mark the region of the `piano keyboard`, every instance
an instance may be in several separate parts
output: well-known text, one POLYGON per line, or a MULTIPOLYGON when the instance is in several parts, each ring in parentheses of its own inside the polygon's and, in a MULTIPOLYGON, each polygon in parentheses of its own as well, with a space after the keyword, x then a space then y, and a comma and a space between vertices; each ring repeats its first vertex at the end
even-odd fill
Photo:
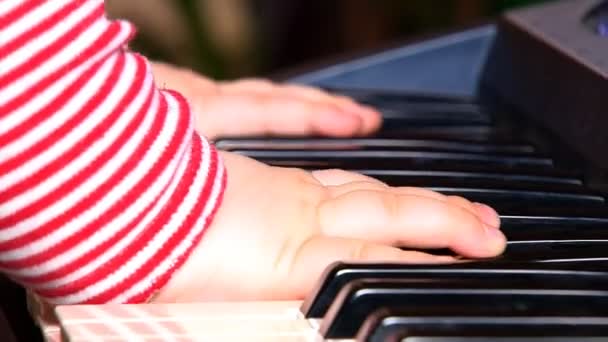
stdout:
MULTIPOLYGON (((272 165, 307 169, 340 168, 373 176, 393 186, 418 186, 488 204, 499 210, 508 245, 504 255, 490 260, 464 261, 448 265, 356 264, 339 263, 329 266, 313 292, 302 302, 221 303, 73 306, 56 308, 56 322, 50 319, 45 307, 32 297, 31 308, 49 341, 350 341, 463 342, 518 341, 572 342, 608 340, 608 213, 606 201, 608 166, 605 150, 608 144, 605 96, 608 91, 608 51, 605 38, 593 34, 582 22, 586 13, 606 12, 605 2, 600 0, 553 1, 551 3, 506 14, 499 22, 497 33, 469 33, 416 46, 415 50, 399 51, 316 73, 326 78, 311 83, 332 84, 331 91, 340 92, 379 109, 386 120, 376 136, 347 139, 307 138, 225 138, 216 142, 219 148, 246 155, 272 165), (414 79, 405 88, 420 89, 419 93, 393 91, 394 76, 414 79), (480 89, 479 94, 458 98, 455 94, 470 86, 480 89), (379 84, 384 91, 364 90, 361 84, 379 84), (357 84, 357 90, 334 86, 352 82, 357 84), (478 83, 461 86, 479 73, 478 83), (433 94, 448 93, 449 97, 425 95, 430 87, 433 94)), ((452 251, 432 250, 441 255, 452 251)))
MULTIPOLYGON (((499 115, 500 111, 474 103, 369 92, 355 95, 358 100, 373 105, 385 115, 385 125, 375 137, 347 139, 308 138, 227 138, 216 141, 218 148, 249 156, 272 165, 310 169, 339 167, 373 176, 391 185, 419 186, 489 204, 501 212, 502 228, 509 240, 505 253, 496 259, 445 265, 355 264, 338 263, 328 268, 315 291, 304 302, 213 303, 83 306, 59 307, 57 313, 65 340, 74 342, 98 339, 111 341, 154 340, 202 341, 215 340, 282 341, 534 341, 542 337, 544 341, 597 341, 608 336, 608 217, 605 193, 588 185, 577 157, 555 149, 557 142, 540 140, 543 132, 530 133, 529 123, 499 115)), ((47 335, 59 333, 59 327, 47 326, 47 335)))

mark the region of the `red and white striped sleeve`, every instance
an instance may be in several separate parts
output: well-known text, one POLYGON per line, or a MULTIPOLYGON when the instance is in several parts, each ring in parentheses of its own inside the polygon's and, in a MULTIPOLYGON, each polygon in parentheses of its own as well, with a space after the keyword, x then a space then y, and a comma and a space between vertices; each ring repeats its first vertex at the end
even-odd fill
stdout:
POLYGON ((178 93, 157 89, 148 62, 142 57, 127 50, 126 45, 135 32, 130 23, 109 20, 105 17, 103 0, 0 0, 0 271, 53 304, 96 303, 143 303, 165 285, 202 237, 220 203, 226 180, 226 173, 214 147, 193 131, 193 120, 188 103, 178 93))

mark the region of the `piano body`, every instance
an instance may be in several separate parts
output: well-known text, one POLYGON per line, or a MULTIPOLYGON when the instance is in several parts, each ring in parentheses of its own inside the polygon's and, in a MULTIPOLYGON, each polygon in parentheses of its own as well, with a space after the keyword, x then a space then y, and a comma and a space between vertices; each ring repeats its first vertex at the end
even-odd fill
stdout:
POLYGON ((608 209, 606 205, 608 157, 608 113, 604 113, 608 89, 608 13, 607 3, 596 0, 565 0, 509 12, 496 23, 423 41, 324 68, 294 77, 289 81, 319 86, 348 95, 381 109, 387 122, 375 137, 353 139, 227 138, 217 141, 218 146, 273 164, 307 168, 338 167, 366 173, 394 185, 421 186, 491 204, 500 211, 509 246, 501 258, 452 265, 338 264, 328 268, 316 291, 303 302, 149 304, 57 307, 58 325, 42 320, 38 321, 49 340, 81 341, 199 341, 222 340, 265 341, 313 341, 336 340, 380 341, 606 341, 608 337, 608 209))

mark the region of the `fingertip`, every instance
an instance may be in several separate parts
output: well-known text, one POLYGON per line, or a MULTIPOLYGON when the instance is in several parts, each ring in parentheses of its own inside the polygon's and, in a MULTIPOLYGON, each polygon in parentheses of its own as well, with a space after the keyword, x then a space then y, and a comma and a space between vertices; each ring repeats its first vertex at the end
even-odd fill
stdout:
POLYGON ((486 225, 482 223, 481 231, 478 230, 467 243, 459 246, 455 251, 462 256, 469 258, 490 258, 495 257, 501 254, 506 250, 507 240, 505 236, 499 229, 486 225))
POLYGON ((380 112, 374 108, 366 106, 362 106, 362 118, 364 123, 363 126, 363 133, 366 134, 372 133, 378 130, 381 126, 383 121, 382 116, 380 112))
POLYGON ((316 125, 316 129, 319 133, 330 136, 339 137, 347 137, 357 135, 362 129, 364 123, 363 122, 362 117, 343 110, 336 106, 329 106, 318 113, 316 125))
POLYGON ((475 209, 479 217, 485 225, 495 228, 499 228, 501 223, 500 218, 498 214, 494 209, 487 205, 480 203, 473 203, 475 209))
POLYGON ((490 258, 495 257, 503 253, 506 247, 507 239, 503 232, 499 229, 500 223, 498 216, 492 208, 482 204, 474 203, 473 207, 477 213, 470 213, 467 219, 462 221, 463 226, 465 234, 459 233, 452 236, 452 245, 455 252, 467 258, 490 258))
POLYGON ((358 132, 356 133, 359 135, 367 135, 375 132, 381 127, 382 123, 382 115, 375 109, 371 107, 354 103, 353 105, 348 107, 347 111, 351 113, 351 115, 355 115, 359 117, 362 123, 358 132))
POLYGON ((378 130, 382 124, 382 115, 377 109, 357 102, 350 98, 346 97, 336 97, 338 100, 338 104, 343 111, 357 116, 363 121, 359 131, 356 133, 359 135, 366 135, 374 132, 378 130))
POLYGON ((484 225, 484 231, 487 237, 487 248, 489 255, 487 256, 491 257, 499 255, 503 253, 506 247, 507 239, 503 232, 497 228, 486 225, 484 225))

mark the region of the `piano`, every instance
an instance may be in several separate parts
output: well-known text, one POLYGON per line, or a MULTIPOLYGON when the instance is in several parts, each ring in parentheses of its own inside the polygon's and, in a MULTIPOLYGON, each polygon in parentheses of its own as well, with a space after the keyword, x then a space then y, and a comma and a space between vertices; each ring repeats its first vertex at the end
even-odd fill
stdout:
MULTIPOLYGON (((246 341, 478 341, 608 341, 608 162, 608 26, 608 2, 597 0, 563 0, 515 10, 504 15, 495 23, 430 39, 333 65, 292 77, 287 81, 317 86, 349 96, 380 109, 386 121, 376 136, 348 139, 307 138, 223 137, 216 146, 272 164, 310 169, 337 167, 376 177, 390 184, 419 186, 493 205, 501 214, 502 228, 510 241, 504 254, 498 258, 445 265, 351 264, 342 262, 329 266, 314 291, 302 302, 204 303, 82 306, 57 307, 54 322, 41 317, 54 316, 46 312, 37 320, 48 341, 246 341)), ((42 312, 35 298, 30 302, 34 314, 42 312)))

